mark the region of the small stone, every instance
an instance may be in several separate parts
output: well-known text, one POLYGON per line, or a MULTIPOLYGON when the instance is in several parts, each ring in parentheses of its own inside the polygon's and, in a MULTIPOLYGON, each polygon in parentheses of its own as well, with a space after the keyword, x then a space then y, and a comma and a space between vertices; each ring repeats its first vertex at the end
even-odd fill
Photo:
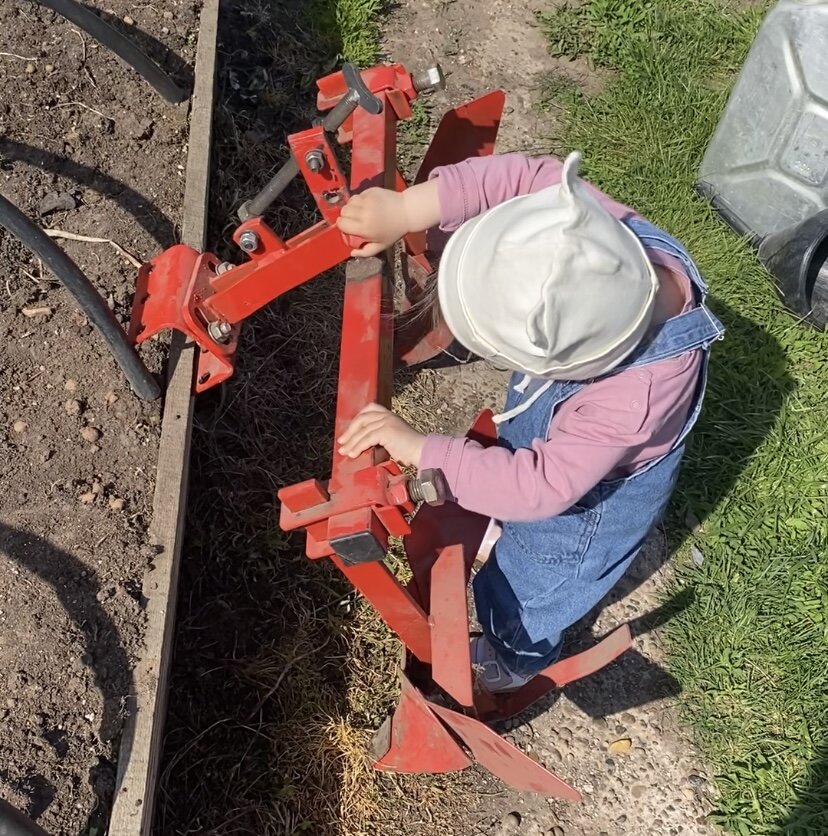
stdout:
POLYGON ((82 410, 82 406, 80 402, 76 399, 67 399, 64 404, 64 408, 66 412, 69 416, 79 416, 82 410))
POLYGON ((161 34, 166 35, 168 35, 170 31, 169 27, 163 26, 160 31, 161 31, 161 34))
POLYGON ((595 789, 593 784, 588 782, 583 784, 581 788, 582 788, 585 794, 592 794, 595 789))
POLYGON ((90 443, 95 443, 101 436, 101 432, 97 427, 88 426, 81 429, 81 435, 83 439, 90 443))
POLYGON ((695 789, 700 789, 707 783, 705 778, 695 773, 691 773, 687 778, 687 782, 689 786, 695 789))
POLYGON ((174 14, 173 12, 169 10, 165 10, 162 15, 164 19, 168 20, 172 20, 174 18, 174 14))
POLYGON ((693 563, 696 568, 700 568, 703 564, 705 559, 703 554, 697 546, 693 545, 691 548, 691 559, 693 563))
POLYGON ((119 400, 119 396, 115 393, 110 391, 105 397, 105 400, 108 405, 112 405, 119 400))
POLYGON ((565 831, 560 825, 556 825, 548 832, 549 836, 565 836, 565 831))
POLYGON ((67 379, 64 385, 64 388, 66 391, 73 392, 77 391, 78 387, 78 382, 73 379, 67 379))
POLYGON ((123 21, 126 25, 131 26, 135 24, 135 20, 130 16, 126 15, 128 16, 124 16, 123 21))
POLYGON ((46 450, 41 454, 40 459, 41 463, 45 463, 49 461, 54 452, 50 450, 46 450))
POLYGON ((30 75, 34 73, 36 69, 35 63, 29 62, 25 65, 25 73, 30 75))
POLYGON ((43 216, 56 212, 62 212, 74 210, 76 206, 76 202, 73 196, 67 192, 50 192, 45 195, 38 204, 38 213, 43 216))
POLYGON ((696 798, 696 791, 689 787, 682 787, 682 793, 688 800, 692 800, 696 798))
POLYGON ((634 723, 636 719, 634 715, 628 712, 626 712, 621 715, 620 719, 629 725, 634 723))
POLYGON ((635 784, 631 789, 631 793, 632 797, 636 799, 640 799, 646 792, 646 786, 639 784, 635 784))
POLYGON ((17 419, 13 424, 13 431, 18 434, 21 434, 27 431, 29 425, 23 420, 17 419))
POLYGON ((47 73, 51 73, 53 72, 55 68, 53 64, 49 63, 47 63, 44 68, 47 73))
POLYGON ((615 754, 625 754, 629 752, 632 746, 632 742, 630 738, 621 738, 610 743, 609 748, 610 751, 615 754))
POLYGON ((96 495, 92 490, 86 492, 79 497, 80 502, 85 505, 90 505, 94 503, 96 495))
POLYGON ((92 189, 86 189, 82 195, 82 201, 84 205, 90 206, 99 203, 102 199, 100 193, 92 189))
POLYGON ((121 498, 112 496, 109 501, 109 506, 111 510, 116 511, 122 511, 125 506, 125 500, 121 498))

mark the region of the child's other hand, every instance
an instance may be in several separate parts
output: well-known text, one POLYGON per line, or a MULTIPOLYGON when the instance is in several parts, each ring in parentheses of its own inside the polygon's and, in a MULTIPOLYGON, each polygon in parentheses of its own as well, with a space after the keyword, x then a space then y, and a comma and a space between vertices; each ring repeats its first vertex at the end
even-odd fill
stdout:
POLYGON ((337 223, 338 227, 343 233, 365 239, 367 243, 351 252, 352 256, 366 257, 375 255, 385 250, 409 232, 406 204, 402 193, 382 188, 372 188, 350 198, 343 208, 337 223))
POLYGON ((404 465, 418 466, 426 439, 425 435, 417 432, 402 419, 378 404, 369 404, 357 415, 343 435, 338 438, 339 453, 354 459, 365 451, 375 446, 383 447, 394 460, 404 465))

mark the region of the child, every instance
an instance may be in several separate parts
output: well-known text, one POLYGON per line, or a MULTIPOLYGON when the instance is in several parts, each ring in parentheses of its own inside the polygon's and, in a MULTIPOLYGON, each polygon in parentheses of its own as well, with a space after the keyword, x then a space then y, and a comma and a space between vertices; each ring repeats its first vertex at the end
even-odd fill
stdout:
POLYGON ((496 417, 499 445, 485 449, 470 439, 421 434, 378 404, 365 407, 338 441, 343 454, 354 456, 377 444, 402 464, 442 469, 456 503, 500 522, 502 530, 493 553, 474 580, 475 602, 483 636, 472 641, 472 659, 484 686, 494 693, 516 689, 559 657, 564 631, 590 611, 621 578, 663 512, 674 488, 686 438, 702 407, 710 345, 724 335, 723 327, 704 304, 707 287, 682 245, 632 211, 578 178, 578 153, 565 160, 507 155, 474 159, 435 170, 429 180, 402 193, 373 188, 353 198, 342 210, 340 230, 368 241, 354 255, 375 255, 408 233, 437 226, 452 232, 440 263, 437 286, 440 311, 453 334, 471 353, 513 370, 504 413, 496 417))

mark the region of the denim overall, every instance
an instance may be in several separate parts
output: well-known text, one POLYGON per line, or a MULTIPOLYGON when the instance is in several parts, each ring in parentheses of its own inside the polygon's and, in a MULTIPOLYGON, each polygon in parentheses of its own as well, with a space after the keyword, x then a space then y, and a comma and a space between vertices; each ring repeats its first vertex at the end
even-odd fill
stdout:
MULTIPOLYGON (((553 662, 560 653, 564 630, 586 615, 616 584, 636 556, 652 527, 660 520, 675 486, 687 436, 699 416, 705 390, 710 344, 724 336, 724 328, 704 304, 708 289, 692 259, 677 241, 648 222, 634 219, 626 223, 648 250, 660 250, 681 260, 692 283, 698 306, 662 323, 612 374, 701 349, 705 355, 695 398, 684 427, 672 450, 625 478, 599 483, 567 511, 539 521, 502 524, 502 533, 490 558, 473 581, 478 620, 501 660, 513 673, 534 674, 553 662)), ((529 406, 500 425, 498 443, 512 450, 530 447, 536 439, 546 438, 557 407, 590 382, 556 381, 529 406)), ((547 381, 533 378, 527 386, 518 385, 524 376, 515 374, 510 384, 506 412, 528 401, 547 381)))

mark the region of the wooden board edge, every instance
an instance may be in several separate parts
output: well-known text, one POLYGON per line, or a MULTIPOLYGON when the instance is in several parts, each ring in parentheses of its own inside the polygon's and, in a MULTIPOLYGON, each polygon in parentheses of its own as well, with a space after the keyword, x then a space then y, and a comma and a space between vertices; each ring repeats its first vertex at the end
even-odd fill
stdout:
MULTIPOLYGON (((121 743, 113 807, 108 830, 109 836, 148 836, 152 829, 166 715, 168 679, 172 654, 179 569, 186 511, 193 403, 192 392, 195 350, 178 332, 171 340, 168 385, 166 390, 149 540, 157 554, 144 579, 146 630, 142 653, 134 670, 135 693, 131 695, 121 743)), ((201 12, 192 99, 182 227, 182 242, 200 250, 204 248, 207 228, 213 107, 215 85, 219 0, 204 0, 201 12)))

